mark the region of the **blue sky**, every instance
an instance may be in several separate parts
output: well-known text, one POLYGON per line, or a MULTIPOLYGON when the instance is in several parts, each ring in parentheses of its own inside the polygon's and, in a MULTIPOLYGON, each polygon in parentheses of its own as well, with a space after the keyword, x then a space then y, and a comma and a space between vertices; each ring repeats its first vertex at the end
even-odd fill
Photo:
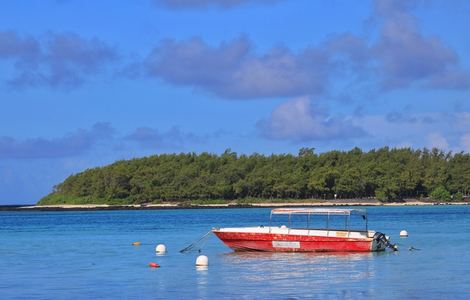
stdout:
POLYGON ((365 150, 384 146, 423 148, 435 147, 452 152, 470 151, 470 37, 468 33, 470 5, 467 1, 424 0, 420 1, 278 0, 155 0, 113 1, 43 0, 20 1, 6 0, 0 6, 0 204, 34 203, 70 174, 118 160, 160 153, 203 152, 220 153, 229 148, 238 153, 296 153, 300 147, 312 147, 321 152, 337 149, 347 150, 357 146, 365 150))

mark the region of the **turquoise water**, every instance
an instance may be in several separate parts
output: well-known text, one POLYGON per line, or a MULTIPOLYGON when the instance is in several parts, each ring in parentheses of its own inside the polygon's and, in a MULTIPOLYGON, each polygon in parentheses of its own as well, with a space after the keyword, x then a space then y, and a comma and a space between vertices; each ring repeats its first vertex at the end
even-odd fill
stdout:
POLYGON ((370 228, 387 233, 401 247, 399 252, 355 254, 234 253, 213 236, 209 238, 202 252, 210 258, 208 270, 197 270, 194 265, 198 253, 180 254, 180 250, 215 226, 242 226, 267 224, 270 209, 220 209, 132 211, 52 212, 0 212, 0 299, 218 299, 222 298, 237 299, 360 299, 364 298, 387 299, 470 299, 470 206, 430 206, 426 207, 368 207, 370 228), (166 244, 168 251, 165 256, 156 256, 154 249, 159 242, 166 244), (162 267, 154 270, 148 267, 148 262, 158 262, 162 267), (410 234, 408 238, 399 238, 399 232, 405 228, 410 234), (142 247, 131 246, 132 241, 142 241, 142 247), (409 251, 410 245, 422 250, 409 251))

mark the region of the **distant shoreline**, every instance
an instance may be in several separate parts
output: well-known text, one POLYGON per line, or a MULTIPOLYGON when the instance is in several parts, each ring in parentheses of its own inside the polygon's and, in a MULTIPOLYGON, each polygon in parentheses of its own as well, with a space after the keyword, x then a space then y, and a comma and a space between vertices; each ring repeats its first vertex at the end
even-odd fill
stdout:
POLYGON ((175 209, 197 209, 220 208, 241 208, 286 207, 336 206, 421 206, 444 205, 470 205, 470 202, 434 202, 414 200, 409 200, 401 202, 393 202, 385 203, 374 200, 356 200, 353 199, 349 200, 314 201, 310 202, 274 202, 252 203, 235 203, 237 202, 222 204, 191 204, 179 202, 160 204, 138 204, 118 205, 96 204, 70 205, 63 204, 61 205, 0 205, 0 211, 88 211, 113 210, 152 210, 175 209))

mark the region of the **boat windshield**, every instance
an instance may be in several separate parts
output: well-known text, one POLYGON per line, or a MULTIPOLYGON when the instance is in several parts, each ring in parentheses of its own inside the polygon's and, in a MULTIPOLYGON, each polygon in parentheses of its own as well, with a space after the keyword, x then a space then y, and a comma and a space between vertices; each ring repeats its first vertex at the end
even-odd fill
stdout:
POLYGON ((366 232, 368 230, 367 219, 367 211, 364 209, 348 209, 326 208, 278 208, 271 211, 270 222, 270 226, 280 226, 285 225, 290 228, 326 229, 331 230, 364 230, 364 224, 366 232), (356 217, 351 217, 351 215, 356 215, 356 217))

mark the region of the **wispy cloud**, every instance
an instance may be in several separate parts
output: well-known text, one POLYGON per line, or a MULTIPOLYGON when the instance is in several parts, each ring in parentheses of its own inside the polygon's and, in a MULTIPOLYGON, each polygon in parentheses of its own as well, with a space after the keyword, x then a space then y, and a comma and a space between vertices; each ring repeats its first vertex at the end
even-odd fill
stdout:
POLYGON ((26 63, 31 63, 38 60, 40 55, 40 46, 38 42, 35 38, 31 37, 23 37, 19 36, 16 32, 12 31, 0 31, 0 59, 9 59, 13 60, 20 66, 26 63))
POLYGON ((395 112, 383 115, 378 114, 374 115, 360 115, 352 117, 353 124, 362 128, 367 132, 368 137, 363 143, 370 142, 374 147, 386 145, 391 146, 396 146, 406 144, 414 148, 429 147, 436 147, 449 150, 457 151, 466 150, 467 142, 467 137, 470 133, 470 114, 463 112, 445 113, 447 112, 438 113, 422 112, 416 113, 395 112))
POLYGON ((329 146, 344 148, 354 142, 359 142, 365 149, 385 146, 398 147, 404 146, 418 148, 426 147, 430 148, 435 147, 446 150, 459 151, 468 151, 470 144, 470 113, 464 112, 421 112, 397 111, 384 114, 367 114, 363 113, 345 117, 321 109, 313 104, 309 97, 300 97, 288 101, 278 106, 273 110, 268 118, 260 120, 257 125, 260 135, 264 138, 296 143, 307 143, 311 142, 320 143, 328 142, 329 146))
POLYGON ((331 90, 332 79, 348 80, 353 83, 360 79, 376 83, 375 89, 381 91, 405 88, 411 86, 426 89, 470 89, 470 72, 461 66, 457 53, 443 42, 439 37, 426 35, 421 32, 417 19, 412 13, 413 1, 376 0, 374 4, 372 29, 377 29, 377 34, 369 37, 345 33, 337 34, 329 37, 323 42, 295 52, 285 47, 274 47, 262 53, 258 53, 250 40, 243 36, 237 39, 223 42, 218 45, 210 45, 198 37, 181 41, 170 39, 160 41, 147 57, 144 63, 144 69, 149 76, 159 78, 176 85, 190 86, 210 92, 224 98, 246 99, 268 97, 296 97, 304 95, 314 96, 326 94, 331 90))
POLYGON ((245 4, 273 4, 282 0, 152 0, 153 3, 159 6, 163 6, 172 9, 202 9, 211 7, 215 7, 225 9, 233 8, 234 7, 245 4))
POLYGON ((460 142, 460 146, 463 151, 470 152, 470 133, 469 133, 462 135, 459 142, 460 142))
POLYGON ((199 136, 195 134, 182 132, 178 127, 173 127, 166 131, 161 131, 157 129, 148 127, 139 127, 133 132, 125 137, 124 140, 134 142, 144 149, 152 149, 156 151, 159 151, 163 149, 180 150, 191 144, 199 144, 206 140, 207 138, 199 136))
POLYGON ((436 148, 444 150, 448 150, 449 148, 449 144, 448 140, 444 137, 442 133, 438 132, 432 132, 427 135, 427 147, 430 148, 436 148))
POLYGON ((198 37, 183 41, 164 40, 150 53, 145 62, 144 66, 148 75, 160 78, 177 85, 188 85, 208 91, 223 97, 240 99, 267 97, 288 97, 309 94, 315 95, 322 94, 328 85, 328 81, 332 72, 340 70, 345 65, 338 63, 346 57, 364 59, 358 48, 362 48, 361 41, 349 35, 340 35, 329 40, 320 46, 306 48, 297 54, 284 47, 275 47, 262 54, 257 54, 250 40, 244 36, 232 41, 222 43, 217 46, 211 46, 198 37), (357 43, 342 42, 346 39, 357 43), (331 54, 333 48, 335 56, 331 54))
POLYGON ((384 87, 390 89, 404 87, 415 83, 419 83, 426 87, 435 88, 470 88, 470 73, 460 67, 458 55, 439 38, 435 36, 427 36, 420 32, 418 21, 410 11, 416 1, 409 1, 375 0, 375 16, 380 27, 379 38, 372 48, 373 58, 378 61, 384 87))
POLYGON ((58 138, 34 138, 22 140, 6 136, 0 138, 0 159, 27 159, 50 158, 60 158, 80 155, 91 149, 96 142, 107 139, 112 138, 115 130, 107 123, 97 123, 90 129, 79 129, 74 132, 58 138))
POLYGON ((258 123, 258 127, 261 131, 262 136, 272 139, 276 139, 289 140, 295 142, 302 142, 324 140, 333 140, 355 138, 365 136, 365 131, 360 127, 355 125, 349 120, 344 118, 332 117, 325 112, 312 106, 311 100, 303 96, 302 98, 294 99, 282 104, 273 110, 270 117, 266 120, 263 120, 258 123))
POLYGON ((33 86, 44 86, 67 88, 71 88, 79 86, 93 76, 111 62, 117 59, 117 53, 115 49, 104 42, 96 38, 88 39, 82 37, 74 33, 48 33, 45 38, 38 38, 30 36, 23 37, 14 31, 0 31, 0 60, 11 61, 16 71, 15 76, 6 79, 11 86, 17 88, 33 86))
POLYGON ((131 151, 133 155, 137 155, 141 153, 149 154, 148 150, 158 153, 164 151, 178 151, 187 150, 191 151, 195 146, 202 145, 207 142, 214 139, 218 139, 228 134, 219 130, 209 134, 201 135, 190 132, 182 131, 179 127, 175 126, 167 130, 163 130, 146 126, 139 127, 127 134, 117 132, 110 123, 99 122, 95 124, 89 129, 79 129, 60 137, 50 138, 40 137, 24 139, 19 139, 8 136, 0 136, 0 160, 5 159, 54 159, 83 157, 91 153, 98 154, 114 152, 113 156, 121 156, 128 157, 127 151, 131 151))

